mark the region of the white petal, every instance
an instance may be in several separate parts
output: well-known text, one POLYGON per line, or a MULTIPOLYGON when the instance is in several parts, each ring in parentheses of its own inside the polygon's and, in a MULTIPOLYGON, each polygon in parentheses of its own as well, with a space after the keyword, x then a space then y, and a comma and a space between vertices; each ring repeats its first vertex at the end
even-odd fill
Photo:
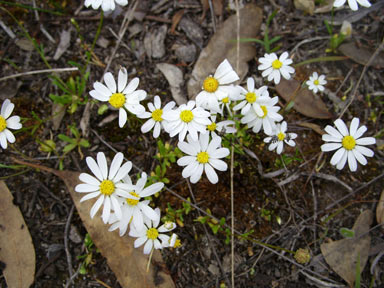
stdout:
POLYGON ((81 181, 94 186, 100 186, 100 184, 101 184, 99 180, 92 176, 86 173, 81 173, 79 176, 79 178, 81 181))
POLYGON ((86 195, 81 198, 80 201, 81 202, 91 199, 92 199, 100 195, 100 193, 98 190, 97 192, 93 192, 86 195))
POLYGON ((339 139, 342 140, 343 136, 340 132, 333 127, 329 125, 327 125, 324 130, 329 134, 334 137, 339 139))
POLYGON ((149 239, 146 243, 144 247, 144 254, 149 254, 151 251, 153 247, 153 240, 151 240, 149 239))
POLYGON ((117 182, 121 180, 125 177, 127 176, 130 171, 132 167, 132 165, 131 161, 127 161, 119 170, 113 180, 115 182, 117 182))
POLYGON ((85 193, 99 191, 99 186, 97 186, 86 184, 78 184, 77 186, 76 184, 75 190, 76 192, 81 193, 85 193))
POLYGON ((11 114, 13 110, 15 105, 8 100, 7 98, 2 105, 1 114, 4 119, 7 119, 11 114), (6 102, 7 99, 9 102, 6 102))
POLYGON ((365 165, 367 164, 367 160, 366 159, 358 150, 354 149, 352 151, 356 159, 360 164, 365 165))
POLYGON ((123 94, 130 94, 134 92, 137 88, 139 84, 139 78, 135 77, 137 78, 132 79, 129 83, 128 86, 124 89, 123 94))
POLYGON ((160 191, 164 187, 164 183, 160 182, 156 183, 155 183, 145 188, 140 194, 141 197, 145 197, 150 196, 160 191))
POLYGON ((103 177, 103 179, 107 179, 108 175, 108 167, 105 155, 103 152, 99 152, 97 155, 97 162, 103 177))
POLYGON ((208 179, 212 184, 216 184, 218 181, 218 177, 214 169, 208 164, 206 164, 204 168, 206 174, 208 179))
POLYGON ((347 154, 348 152, 348 164, 351 171, 353 172, 357 170, 357 164, 356 159, 352 151, 348 151, 347 154))
POLYGON ((350 129, 349 133, 353 138, 354 136, 355 135, 359 125, 359 119, 355 117, 356 118, 353 118, 350 125, 350 129))
POLYGON ((194 170, 190 178, 190 182, 194 184, 195 183, 197 183, 200 179, 202 175, 204 169, 204 165, 202 164, 198 164, 197 168, 194 170))
POLYGON ((111 203, 110 197, 106 196, 108 197, 105 197, 104 205, 103 206, 102 219, 105 224, 108 223, 109 217, 110 217, 111 203))
POLYGON ((96 214, 97 212, 100 208, 104 201, 104 195, 101 195, 96 202, 95 202, 90 211, 90 215, 92 219, 96 214))
POLYGON ((209 162, 210 165, 217 170, 222 171, 226 171, 228 167, 226 163, 224 161, 217 159, 210 159, 209 162))
POLYGON ((10 130, 6 129, 4 129, 3 132, 5 135, 9 143, 14 143, 16 140, 13 134, 10 130))
POLYGON ((22 124, 20 122, 20 117, 18 116, 13 116, 11 117, 6 120, 7 128, 13 129, 16 130, 22 128, 22 124))
POLYGON ((113 179, 121 166, 121 165, 123 161, 123 157, 124 159, 123 153, 119 152, 114 157, 111 164, 109 173, 108 178, 109 180, 113 179))
POLYGON ((135 248, 137 248, 141 246, 146 242, 148 238, 146 236, 142 236, 144 237, 141 237, 135 240, 134 245, 135 248))
POLYGON ((0 144, 3 149, 6 149, 7 147, 7 139, 5 133, 1 132, 0 132, 0 144))
POLYGON ((99 167, 96 162, 92 157, 88 156, 86 159, 86 162, 88 166, 94 175, 101 181, 105 180, 104 179, 99 167))
POLYGON ((356 145, 354 149, 358 151, 362 154, 367 157, 372 157, 374 156, 374 152, 370 149, 363 146, 356 145))
POLYGON ((122 92, 125 88, 127 84, 128 73, 126 69, 122 67, 119 71, 118 78, 118 92, 122 92))
POLYGON ((119 111, 119 127, 122 128, 123 128, 123 127, 127 121, 127 113, 124 108, 120 108, 119 111))
POLYGON ((346 163, 347 159, 348 152, 345 150, 343 151, 345 152, 342 156, 342 157, 337 164, 336 167, 338 170, 342 170, 344 167, 346 163))
POLYGON ((113 209, 115 213, 114 215, 118 218, 117 219, 121 220, 122 218, 122 213, 121 209, 120 204, 115 197, 116 196, 111 195, 110 198, 113 209))
POLYGON ((376 139, 372 137, 363 137, 365 138, 361 138, 356 140, 356 144, 361 145, 371 145, 376 143, 376 139))
POLYGON ((345 152, 346 154, 347 152, 344 148, 340 148, 340 149, 336 151, 332 157, 330 162, 332 165, 336 165, 342 158, 345 152))
POLYGON ((342 135, 345 136, 349 135, 348 129, 344 122, 344 121, 340 120, 342 119, 336 119, 334 123, 342 135))
POLYGON ((145 205, 141 203, 138 203, 140 209, 141 209, 145 216, 149 218, 154 221, 158 219, 159 217, 157 213, 151 208, 147 205, 145 205))
POLYGON ((340 148, 341 146, 342 148, 342 144, 340 143, 326 143, 321 146, 321 150, 324 152, 332 151, 340 148))

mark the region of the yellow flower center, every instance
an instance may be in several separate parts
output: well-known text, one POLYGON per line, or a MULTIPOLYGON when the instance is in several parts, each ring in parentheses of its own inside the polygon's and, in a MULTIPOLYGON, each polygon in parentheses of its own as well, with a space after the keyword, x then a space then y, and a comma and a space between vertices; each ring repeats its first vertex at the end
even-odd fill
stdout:
POLYGON ((314 82, 314 85, 319 85, 319 83, 320 85, 319 80, 315 79, 317 80, 314 80, 313 84, 314 82))
POLYGON ((251 103, 251 104, 255 102, 257 98, 256 94, 253 92, 248 92, 245 97, 247 101, 247 102, 251 103))
POLYGON ((277 137, 279 141, 283 141, 285 138, 285 134, 283 132, 279 132, 277 136, 277 137))
POLYGON ((6 129, 7 126, 6 121, 1 115, 0 118, 0 132, 1 132, 6 129))
POLYGON ((209 126, 208 124, 207 127, 208 130, 213 132, 214 131, 215 131, 217 126, 216 123, 212 122, 209 126))
POLYGON ((173 248, 177 248, 181 246, 181 240, 180 239, 176 239, 175 243, 173 247, 173 248))
POLYGON ((151 117, 152 115, 152 119, 158 122, 160 122, 164 119, 162 118, 163 110, 161 109, 157 109, 153 111, 151 117))
MULTIPOLYGON (((140 199, 134 199, 126 198, 126 202, 130 205, 132 206, 136 206, 138 204, 139 200, 140 199)), ((130 195, 134 196, 135 197, 140 198, 140 196, 136 193, 132 191, 131 193, 130 191, 130 195)))
POLYGON ((280 60, 277 59, 272 62, 272 67, 275 69, 279 69, 281 68, 283 64, 280 60))
POLYGON ((110 196, 115 191, 115 187, 114 183, 110 180, 103 180, 100 185, 100 191, 103 195, 110 196))
POLYGON ((353 150, 356 145, 356 141, 355 140, 352 136, 348 135, 348 136, 343 137, 342 142, 342 146, 347 150, 353 150))
POLYGON ((267 116, 268 112, 267 108, 265 107, 267 106, 262 105, 260 106, 263 111, 264 114, 263 115, 261 118, 265 118, 267 116))
POLYGON ((193 113, 189 110, 185 110, 180 113, 180 119, 184 122, 188 123, 192 121, 194 117, 193 113))
POLYGON ((211 93, 215 92, 218 88, 219 84, 218 79, 217 81, 214 77, 210 76, 205 79, 203 83, 203 89, 208 92, 211 93))
POLYGON ((209 158, 209 154, 206 152, 199 152, 197 155, 197 161, 200 163, 204 164, 208 162, 209 158))
POLYGON ((109 100, 110 105, 117 109, 121 108, 125 103, 126 99, 124 95, 125 94, 119 93, 116 93, 112 94, 109 100))
POLYGON ((152 228, 148 229, 146 234, 149 239, 153 240, 157 239, 157 238, 159 234, 157 229, 155 228, 152 228))
POLYGON ((229 97, 226 97, 221 100, 222 102, 223 103, 225 104, 229 103, 229 97))

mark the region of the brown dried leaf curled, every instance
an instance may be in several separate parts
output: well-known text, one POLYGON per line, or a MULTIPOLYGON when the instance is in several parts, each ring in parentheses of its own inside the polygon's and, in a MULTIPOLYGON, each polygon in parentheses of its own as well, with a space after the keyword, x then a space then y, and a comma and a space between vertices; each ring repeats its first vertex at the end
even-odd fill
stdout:
POLYGON ((34 281, 35 271, 35 252, 30 233, 21 213, 18 207, 13 204, 13 197, 6 185, 4 181, 0 181, 0 260, 4 263, 5 267, 3 274, 6 280, 8 287, 21 288, 29 288, 34 281))
POLYGON ((352 287, 356 277, 356 267, 358 259, 360 259, 360 271, 363 271, 368 259, 371 239, 368 232, 371 224, 372 224, 373 214, 369 209, 360 214, 353 227, 353 230, 355 234, 353 238, 349 239, 344 239, 327 243, 323 243, 320 248, 323 256, 330 267, 352 287))
POLYGON ((332 114, 328 110, 325 104, 318 95, 316 95, 306 88, 300 87, 300 82, 294 79, 289 80, 281 79, 280 83, 276 86, 276 90, 279 95, 287 102, 294 101, 294 105, 293 108, 298 112, 304 115, 312 118, 321 119, 328 119, 332 118, 332 114))

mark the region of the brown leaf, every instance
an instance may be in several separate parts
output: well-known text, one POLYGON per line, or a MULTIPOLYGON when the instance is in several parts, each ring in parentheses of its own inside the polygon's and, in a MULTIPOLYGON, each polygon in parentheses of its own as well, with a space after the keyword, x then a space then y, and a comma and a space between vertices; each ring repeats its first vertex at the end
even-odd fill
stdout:
POLYGON ((0 181, 0 260, 4 263, 5 267, 3 271, 8 287, 23 288, 28 288, 34 282, 35 268, 35 252, 30 233, 21 213, 18 207, 13 204, 13 197, 6 185, 4 181, 0 181))
POLYGON ((169 32, 171 34, 175 34, 175 30, 176 30, 178 24, 182 18, 184 14, 185 10, 183 9, 178 11, 177 11, 172 18, 172 24, 171 28, 169 32))
POLYGON ((356 276, 356 268, 358 259, 360 259, 360 271, 363 271, 367 261, 369 254, 371 238, 368 233, 371 223, 372 225, 373 213, 369 209, 360 214, 353 227, 355 235, 352 239, 344 239, 328 243, 323 243, 320 248, 323 255, 326 261, 330 267, 352 287, 356 276))
MULTIPOLYGON (((226 20, 213 36, 206 47, 202 50, 193 70, 192 74, 187 86, 189 98, 194 98, 201 89, 203 80, 210 74, 212 74, 220 63, 226 58, 232 65, 235 70, 236 68, 236 59, 237 55, 236 50, 236 38, 237 24, 236 15, 232 15, 226 20)), ((256 38, 259 31, 262 19, 262 10, 254 4, 249 4, 240 10, 240 38, 256 38)), ((256 49, 252 43, 241 43, 240 48, 239 71, 236 71, 241 79, 245 76, 248 70, 248 62, 256 56, 256 49)))
MULTIPOLYGON (((222 16, 223 6, 222 0, 212 0, 212 4, 214 12, 216 16, 222 16)), ((209 0, 201 0, 201 1, 203 8, 203 13, 201 17, 201 20, 202 22, 205 18, 207 12, 210 8, 209 4, 209 0)))
POLYGON ((309 128, 313 130, 320 135, 321 135, 325 134, 324 130, 318 125, 314 123, 304 122, 300 122, 302 123, 298 123, 299 126, 309 128))
MULTIPOLYGON (((345 43, 340 45, 338 48, 339 51, 346 56, 352 59, 353 61, 362 65, 366 65, 371 57, 375 50, 370 48, 371 47, 363 46, 358 46, 353 42, 348 42, 350 43, 345 43)), ((384 68, 384 53, 382 52, 375 57, 374 61, 372 61, 371 66, 375 67, 376 69, 380 69, 384 68)))
POLYGON ((376 209, 376 217, 378 224, 384 224, 384 190, 383 190, 376 209))
POLYGON ((131 288, 152 287, 171 288, 175 287, 171 277, 166 269, 159 251, 155 250, 153 254, 149 272, 146 272, 146 266, 148 262, 148 256, 143 254, 143 247, 135 249, 133 245, 135 238, 126 236, 120 237, 118 231, 108 232, 109 226, 104 224, 98 214, 92 220, 90 217, 90 210, 93 205, 93 201, 87 201, 80 203, 81 193, 74 192, 74 187, 80 183, 79 177, 80 173, 69 171, 59 171, 43 166, 24 162, 16 159, 15 162, 43 170, 54 174, 62 179, 66 185, 84 225, 91 237, 91 238, 101 253, 107 260, 107 262, 122 287, 131 288))
POLYGON ((318 95, 316 95, 306 88, 300 87, 300 82, 294 79, 289 80, 281 79, 280 83, 276 86, 276 90, 279 95, 287 102, 294 101, 294 105, 293 108, 298 112, 304 115, 312 118, 323 119, 328 119, 332 118, 332 114, 328 110, 325 104, 318 95))

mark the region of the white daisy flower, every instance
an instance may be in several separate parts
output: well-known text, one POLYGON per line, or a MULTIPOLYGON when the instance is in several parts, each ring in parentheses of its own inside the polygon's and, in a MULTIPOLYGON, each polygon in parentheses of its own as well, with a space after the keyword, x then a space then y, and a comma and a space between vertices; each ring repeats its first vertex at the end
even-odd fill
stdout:
POLYGON ((235 133, 237 130, 235 126, 236 125, 234 121, 230 120, 226 120, 218 122, 216 122, 217 118, 217 116, 215 115, 211 115, 210 118, 211 119, 211 123, 208 125, 207 126, 207 130, 209 134, 211 134, 212 137, 219 136, 216 134, 216 130, 219 133, 223 133, 221 132, 228 134, 235 133))
POLYGON ((137 248, 141 246, 145 243, 144 248, 144 254, 148 254, 154 249, 161 249, 164 247, 168 247, 166 243, 170 242, 170 237, 164 233, 170 232, 176 228, 176 224, 172 222, 167 222, 159 227, 160 217, 160 209, 156 207, 155 211, 158 215, 157 220, 153 221, 145 217, 145 224, 143 229, 137 230, 133 226, 129 233, 129 236, 139 238, 134 241, 134 247, 137 248))
POLYGON ((192 100, 185 104, 180 105, 177 109, 173 110, 164 111, 163 115, 163 119, 168 120, 168 128, 170 137, 174 137, 175 135, 179 134, 179 141, 183 141, 187 133, 191 134, 192 139, 197 140, 198 138, 198 132, 206 133, 206 125, 208 125, 212 122, 209 119, 210 113, 201 107, 195 107, 196 102, 192 100))
POLYGON ((91 157, 87 157, 86 160, 88 166, 92 172, 96 177, 86 173, 81 173, 79 178, 83 183, 76 186, 74 191, 81 193, 90 193, 81 198, 80 202, 99 197, 91 209, 90 214, 92 219, 103 204, 102 218, 104 223, 107 223, 110 217, 112 207, 118 220, 122 218, 122 213, 118 197, 130 198, 129 192, 132 188, 132 185, 122 183, 121 180, 128 175, 132 167, 132 163, 129 161, 121 165, 124 157, 122 153, 117 153, 113 159, 108 174, 108 167, 106 158, 103 152, 99 152, 97 155, 97 162, 91 157))
POLYGON ((115 10, 115 1, 118 5, 122 6, 126 6, 128 4, 128 0, 85 0, 84 6, 85 5, 88 9, 88 7, 92 6, 93 9, 97 9, 101 6, 103 11, 115 10))
POLYGON ((6 99, 3 103, 1 107, 0 118, 0 144, 3 149, 7 149, 7 141, 10 143, 14 143, 16 140, 13 134, 9 129, 17 130, 22 128, 22 124, 20 122, 20 117, 15 115, 16 116, 9 117, 12 113, 14 108, 14 104, 8 99, 6 99))
POLYGON ((277 55, 275 53, 267 54, 267 53, 262 57, 257 60, 262 64, 258 66, 258 70, 264 70, 261 75, 264 77, 268 76, 268 81, 271 81, 273 79, 274 83, 277 84, 279 83, 282 75, 286 79, 290 79, 295 70, 293 67, 289 66, 293 61, 287 57, 289 56, 288 52, 284 52, 278 59, 277 55))
POLYGON ((319 91, 324 91, 324 86, 327 82, 325 79, 325 75, 321 75, 319 76, 317 72, 313 72, 313 73, 306 82, 307 85, 309 90, 313 90, 314 93, 316 93, 319 91))
POLYGON ((140 180, 139 178, 136 185, 132 185, 130 177, 128 176, 123 179, 123 182, 133 187, 129 193, 130 197, 125 199, 121 204, 122 216, 120 220, 114 217, 109 221, 112 225, 109 229, 110 232, 118 228, 120 229, 120 236, 123 236, 126 232, 130 222, 136 230, 140 230, 144 228, 144 220, 146 216, 153 221, 158 221, 158 214, 149 206, 150 200, 143 200, 143 198, 150 196, 160 191, 164 187, 164 183, 161 182, 155 183, 145 188, 147 180, 147 174, 142 172, 140 180))
POLYGON ((219 101, 227 97, 231 97, 231 94, 237 93, 237 89, 230 85, 227 85, 240 79, 237 73, 233 69, 231 65, 226 58, 218 67, 213 75, 208 76, 204 81, 202 87, 203 91, 200 92, 196 97, 196 105, 215 112, 220 113, 219 101))
POLYGON ((241 124, 247 124, 250 129, 251 127, 254 133, 258 133, 262 127, 266 135, 271 135, 273 130, 276 126, 276 122, 279 122, 283 120, 283 117, 277 113, 281 107, 275 106, 278 101, 278 96, 272 98, 266 99, 268 98, 260 99, 259 102, 260 106, 263 113, 259 114, 254 109, 250 109, 241 119, 241 124))
POLYGON ((325 152, 337 150, 331 159, 330 163, 335 166, 339 170, 343 169, 347 160, 348 160, 348 164, 351 171, 357 171, 357 160, 361 165, 366 165, 367 161, 365 157, 373 157, 374 153, 371 149, 367 148, 361 145, 370 145, 376 143, 376 139, 372 137, 359 138, 367 131, 367 127, 364 125, 359 128, 359 118, 353 118, 351 122, 349 130, 346 125, 341 119, 337 119, 334 123, 337 129, 336 129, 331 126, 327 125, 324 130, 328 133, 322 136, 323 141, 333 143, 326 143, 321 146, 321 150, 325 152))
POLYGON ((223 161, 219 159, 228 156, 230 152, 228 148, 221 148, 221 137, 213 137, 210 143, 209 140, 209 133, 206 134, 200 134, 199 141, 194 141, 188 134, 187 139, 188 142, 179 142, 178 147, 181 151, 189 155, 180 158, 176 163, 180 166, 186 166, 182 172, 182 176, 186 178, 190 177, 191 183, 197 183, 200 179, 204 170, 208 179, 212 184, 216 184, 218 181, 218 177, 215 170, 223 171, 227 171, 227 164, 223 161))
POLYGON ((180 246, 181 246, 180 240, 178 239, 178 235, 174 233, 173 233, 169 239, 168 241, 164 241, 162 242, 163 248, 169 248, 167 247, 176 248, 180 246))
POLYGON ((241 114, 244 115, 251 109, 251 107, 254 109, 257 114, 261 115, 264 113, 263 112, 260 106, 260 100, 265 99, 270 99, 269 95, 268 88, 267 86, 263 86, 258 89, 255 89, 255 83, 253 78, 249 77, 247 80, 247 90, 240 86, 239 87, 241 88, 240 97, 241 102, 236 105, 232 110, 236 111, 241 109, 241 114))
POLYGON ((127 113, 124 108, 125 108, 130 112, 136 115, 141 114, 145 112, 145 107, 139 103, 146 98, 147 93, 143 90, 136 90, 139 84, 139 78, 134 78, 128 84, 128 74, 126 68, 120 68, 118 76, 118 80, 117 87, 113 75, 109 72, 104 75, 104 79, 106 86, 99 82, 95 82, 93 86, 94 90, 90 91, 89 94, 94 98, 100 101, 104 102, 108 101, 110 105, 114 108, 119 110, 119 127, 122 128, 127 120, 127 113))
MULTIPOLYGON (((351 9, 351 10, 356 11, 358 10, 358 4, 365 7, 370 7, 371 5, 371 3, 367 0, 348 0, 348 4, 351 9)), ((337 8, 342 6, 345 4, 346 0, 335 0, 333 6, 337 8)))
POLYGON ((297 144, 292 140, 298 137, 296 133, 286 133, 287 128, 287 124, 284 120, 281 124, 277 124, 275 129, 274 130, 272 135, 265 138, 264 141, 266 143, 271 143, 268 148, 271 151, 275 149, 276 149, 277 154, 281 154, 283 150, 284 143, 288 144, 289 146, 293 147, 297 144))
POLYGON ((148 103, 148 108, 150 112, 145 112, 136 116, 139 118, 144 119, 151 118, 142 125, 141 130, 142 133, 146 133, 150 131, 154 127, 153 133, 153 137, 156 138, 160 135, 161 128, 168 132, 167 127, 167 122, 162 117, 164 112, 169 111, 177 104, 173 100, 165 105, 164 108, 161 108, 161 101, 159 96, 154 96, 154 103, 148 103))

